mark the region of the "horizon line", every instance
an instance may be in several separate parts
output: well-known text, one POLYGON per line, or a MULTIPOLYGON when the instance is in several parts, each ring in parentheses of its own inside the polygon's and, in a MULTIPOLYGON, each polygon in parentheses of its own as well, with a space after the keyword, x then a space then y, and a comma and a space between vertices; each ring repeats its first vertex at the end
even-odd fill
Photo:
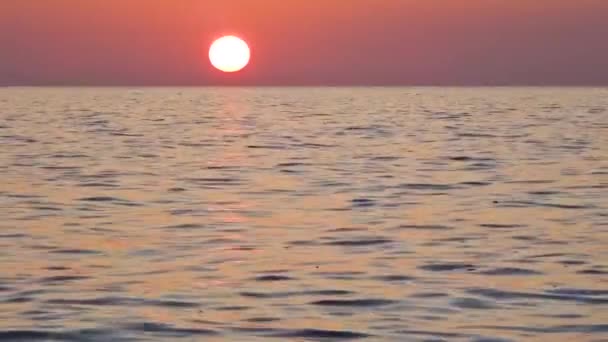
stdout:
POLYGON ((24 84, 22 85, 0 84, 0 88, 608 88, 608 83, 604 84, 527 84, 524 83, 520 84, 256 84, 204 84, 198 85, 186 84, 182 85, 178 84, 100 84, 24 84))

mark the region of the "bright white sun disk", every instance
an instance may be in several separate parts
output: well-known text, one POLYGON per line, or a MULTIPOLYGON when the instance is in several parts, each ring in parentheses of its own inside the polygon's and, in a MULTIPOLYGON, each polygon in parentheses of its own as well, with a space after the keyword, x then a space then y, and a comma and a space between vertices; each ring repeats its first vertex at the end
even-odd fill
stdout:
POLYGON ((219 70, 226 72, 236 72, 244 68, 249 63, 250 57, 250 50, 246 42, 235 36, 226 36, 216 40, 211 46, 209 52, 209 58, 212 65, 219 70))

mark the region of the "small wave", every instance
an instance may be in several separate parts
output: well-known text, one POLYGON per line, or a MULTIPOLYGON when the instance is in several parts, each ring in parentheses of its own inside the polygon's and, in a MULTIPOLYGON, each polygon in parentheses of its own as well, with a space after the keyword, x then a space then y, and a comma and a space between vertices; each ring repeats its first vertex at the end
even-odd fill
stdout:
POLYGON ((465 309, 487 310, 496 308, 496 306, 486 301, 480 299, 474 298, 456 298, 451 301, 450 304, 458 308, 465 309))
POLYGON ((399 230, 403 229, 406 230, 410 230, 408 229, 415 230, 453 230, 454 228, 449 226, 441 225, 411 225, 405 224, 407 225, 401 225, 393 229, 399 230))
POLYGON ((390 305, 396 302, 392 300, 380 299, 363 299, 341 300, 331 299, 329 300, 323 300, 315 301, 310 303, 311 305, 322 306, 350 307, 372 307, 385 306, 390 305))
POLYGON ((424 270, 436 272, 457 271, 465 270, 472 271, 476 269, 475 265, 468 263, 432 263, 427 265, 419 266, 419 268, 424 270))
POLYGON ((208 329, 192 328, 180 328, 171 326, 171 325, 159 323, 144 322, 142 323, 137 323, 126 325, 125 324, 125 328, 132 331, 141 332, 149 332, 178 337, 189 337, 199 335, 214 335, 218 334, 216 331, 208 329))
POLYGON ((400 275, 385 275, 381 276, 376 276, 371 278, 374 280, 386 282, 407 282, 415 280, 415 278, 410 276, 400 275))
POLYGON ((294 278, 288 276, 280 275, 261 275, 263 276, 254 277, 255 281, 262 282, 274 282, 285 281, 294 280, 294 278))
POLYGON ((521 292, 500 290, 485 288, 479 288, 475 289, 471 289, 467 290, 468 293, 498 300, 530 299, 546 300, 565 301, 578 302, 588 304, 608 304, 608 298, 599 298, 594 296, 590 296, 567 294, 554 294, 550 292, 540 293, 521 292))
POLYGON ((313 339, 315 340, 322 339, 341 340, 346 339, 350 340, 355 339, 359 339, 371 337, 371 335, 352 331, 329 330, 313 329, 302 329, 298 330, 288 330, 269 334, 274 337, 289 338, 296 338, 313 339))
POLYGON ((494 276, 521 276, 540 275, 544 273, 538 271, 520 268, 510 267, 506 267, 504 268, 498 268, 487 270, 477 272, 477 274, 487 275, 494 276))
POLYGON ((352 292, 344 290, 314 290, 312 291, 302 291, 280 292, 241 292, 240 295, 244 297, 260 298, 262 299, 281 298, 296 297, 305 296, 344 296, 353 294, 352 292))
POLYGON ((367 238, 361 238, 357 239, 345 240, 332 241, 324 243, 325 245, 342 246, 360 247, 378 245, 391 243, 394 241, 386 238, 372 237, 367 238))

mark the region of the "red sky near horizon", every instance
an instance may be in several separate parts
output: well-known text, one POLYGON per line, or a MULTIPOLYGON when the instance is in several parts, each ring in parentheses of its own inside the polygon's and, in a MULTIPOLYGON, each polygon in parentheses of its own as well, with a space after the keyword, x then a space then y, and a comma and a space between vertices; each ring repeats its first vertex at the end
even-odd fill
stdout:
POLYGON ((498 85, 520 84, 608 85, 608 1, 604 0, 85 0, 0 0, 0 84, 19 85, 211 85, 215 84, 304 85, 334 84, 355 85, 498 85), (207 49, 213 40, 224 34, 235 34, 247 40, 252 50, 251 64, 239 74, 224 74, 212 68, 207 60, 207 49))

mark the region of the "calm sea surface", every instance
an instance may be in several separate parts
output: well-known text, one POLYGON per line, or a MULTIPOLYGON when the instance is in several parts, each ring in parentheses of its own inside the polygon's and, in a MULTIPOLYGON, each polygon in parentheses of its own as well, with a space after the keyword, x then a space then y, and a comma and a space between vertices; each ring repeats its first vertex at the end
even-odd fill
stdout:
POLYGON ((608 341, 608 89, 494 88, 331 88, 49 89, 0 88, 0 340, 16 341, 268 341, 347 340, 398 341, 608 341))

